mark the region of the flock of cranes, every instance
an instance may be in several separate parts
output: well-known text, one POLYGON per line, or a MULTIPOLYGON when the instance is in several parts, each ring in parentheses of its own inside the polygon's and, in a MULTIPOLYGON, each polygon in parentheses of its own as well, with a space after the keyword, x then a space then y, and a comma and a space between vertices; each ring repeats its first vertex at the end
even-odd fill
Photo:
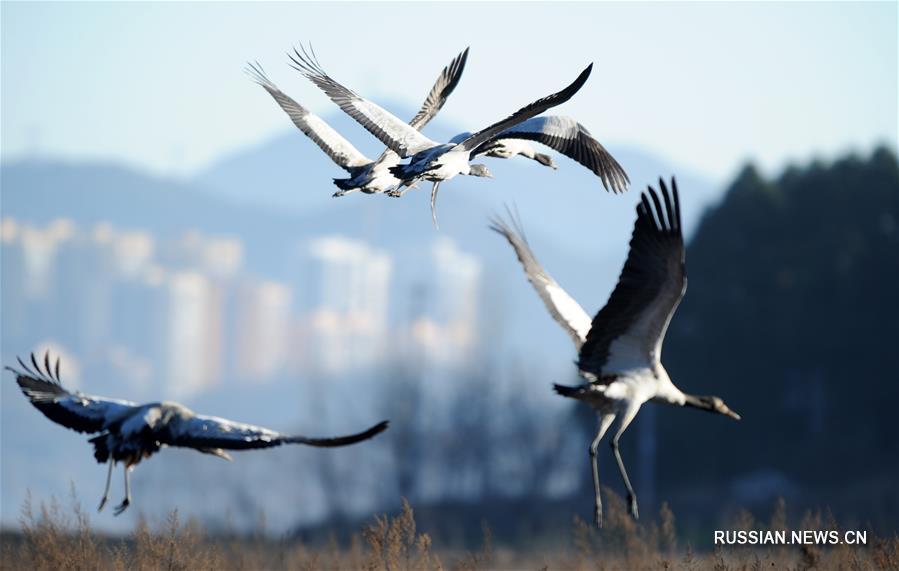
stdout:
POLYGON ((493 178, 486 165, 470 162, 477 157, 509 158, 520 155, 530 158, 548 167, 557 168, 551 157, 535 151, 528 141, 539 142, 577 161, 597 175, 608 190, 619 193, 627 189, 629 180, 623 168, 583 125, 570 117, 538 115, 567 101, 582 88, 592 72, 592 63, 566 88, 528 104, 508 117, 478 131, 461 133, 446 143, 439 143, 419 132, 439 111, 458 84, 467 62, 468 47, 444 68, 415 117, 408 123, 336 81, 324 71, 313 51, 300 48, 289 55, 293 67, 320 89, 337 105, 387 147, 377 161, 371 161, 326 123, 279 90, 268 78, 259 63, 248 64, 247 73, 272 96, 299 129, 317 144, 336 163, 350 173, 351 178, 333 180, 339 189, 335 197, 357 190, 370 194, 385 193, 396 198, 423 179, 432 182, 431 201, 432 218, 436 227, 436 196, 441 183, 460 175, 493 178), (399 162, 406 157, 411 160, 405 164, 399 162))
MULTIPOLYGON (((720 397, 688 395, 676 387, 660 361, 665 333, 687 286, 679 191, 673 177, 669 186, 660 178, 658 191, 650 186, 640 197, 628 257, 608 302, 593 318, 544 270, 531 250, 517 216, 493 219, 491 228, 503 236, 513 248, 529 280, 549 312, 571 338, 578 353, 577 369, 584 382, 576 386, 553 385, 558 395, 582 401, 597 411, 598 428, 589 448, 595 497, 594 522, 602 527, 602 510, 597 459, 599 442, 614 425, 611 446, 628 495, 629 512, 638 518, 636 497, 619 450, 619 439, 646 401, 698 408, 740 420, 720 397)), ((458 85, 470 52, 466 48, 443 69, 416 115, 407 123, 326 75, 313 51, 301 48, 289 54, 290 64, 387 147, 376 160, 370 160, 329 125, 279 89, 257 62, 249 64, 246 71, 282 108, 294 124, 350 176, 333 180, 339 196, 352 192, 398 196, 421 181, 432 181, 431 210, 436 227, 436 194, 441 183, 458 175, 491 177, 486 165, 470 162, 477 157, 510 158, 521 155, 556 170, 554 159, 533 149, 532 142, 543 144, 573 159, 597 175, 606 189, 618 194, 627 190, 629 179, 623 168, 583 125, 570 117, 541 115, 577 94, 590 75, 592 63, 566 88, 530 103, 502 120, 473 133, 461 133, 446 143, 436 142, 419 132, 437 114, 458 85)), ((96 461, 110 464, 100 511, 107 503, 114 464, 124 465, 125 498, 114 510, 119 515, 131 504, 130 471, 142 460, 168 446, 185 447, 230 460, 227 451, 267 448, 289 443, 333 448, 363 442, 388 429, 388 420, 348 436, 315 438, 284 434, 266 428, 198 414, 175 402, 137 403, 67 391, 61 384, 59 359, 52 363, 48 352, 40 360, 32 353, 29 365, 19 358, 19 368, 7 367, 30 402, 50 420, 76 431, 90 434, 96 461)))

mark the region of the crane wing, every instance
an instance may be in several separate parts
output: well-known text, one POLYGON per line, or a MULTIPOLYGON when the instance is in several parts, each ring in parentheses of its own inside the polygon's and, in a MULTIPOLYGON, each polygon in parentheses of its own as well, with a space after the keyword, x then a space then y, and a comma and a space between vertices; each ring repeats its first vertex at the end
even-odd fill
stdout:
POLYGON ((469 48, 466 48, 463 52, 456 56, 443 70, 434 84, 418 112, 408 124, 412 127, 419 130, 426 126, 441 109, 458 84, 466 64, 469 48))
POLYGON ((669 323, 686 290, 685 252, 682 232, 679 199, 676 183, 672 178, 672 192, 660 178, 660 187, 663 203, 651 187, 642 194, 631 240, 629 254, 616 286, 607 303, 595 317, 579 356, 579 368, 584 376, 598 378, 605 374, 625 371, 640 367, 647 367, 659 363, 662 343, 669 323))
POLYGON ((543 302, 553 319, 560 324, 573 341, 579 351, 586 338, 591 326, 591 318, 581 306, 564 290, 540 264, 531 250, 518 219, 509 212, 510 223, 497 217, 492 220, 490 228, 504 237, 514 249, 529 281, 543 302))
POLYGON ((289 54, 293 67, 325 92, 332 101, 383 143, 402 157, 407 157, 419 152, 433 147, 438 144, 378 105, 365 99, 328 76, 321 67, 314 55, 305 51, 301 52, 295 49, 293 54, 289 54))
POLYGON ((484 129, 475 133, 456 145, 455 150, 473 151, 482 144, 504 131, 516 125, 549 109, 565 102, 581 89, 591 73, 593 64, 591 63, 572 83, 562 90, 533 102, 520 109, 508 117, 484 129))
POLYGON ((320 447, 332 447, 348 445, 370 438, 385 430, 389 424, 385 421, 374 426, 363 432, 346 436, 326 438, 314 438, 286 435, 263 427, 231 421, 223 418, 200 415, 195 415, 179 420, 177 424, 169 427, 168 434, 162 435, 160 441, 168 445, 204 449, 220 449, 237 450, 265 448, 292 443, 303 444, 320 447))
POLYGON ((109 423, 135 409, 137 405, 132 402, 69 392, 61 384, 59 374, 59 358, 55 363, 55 367, 51 368, 49 352, 44 354, 43 369, 32 352, 31 359, 33 370, 17 357, 21 369, 6 368, 16 375, 16 381, 23 393, 38 410, 51 420, 73 430, 84 433, 104 431, 109 423))
MULTIPOLYGON (((412 127, 419 130, 428 124, 444 105, 447 99, 457 86, 465 67, 469 48, 467 48, 444 68, 418 112, 408 124, 412 127)), ((379 165, 386 161, 399 160, 399 155, 388 147, 374 163, 379 165)))
POLYGON ((339 166, 352 173, 353 169, 363 167, 371 163, 369 159, 322 119, 305 108, 293 99, 281 91, 267 76, 261 66, 257 63, 249 63, 246 69, 246 73, 269 93, 290 118, 292 122, 339 166))
POLYGON ((545 145, 569 157, 589 169, 601 179, 604 187, 612 192, 619 193, 626 191, 630 181, 623 168, 613 157, 589 132, 586 128, 571 117, 559 116, 544 116, 534 117, 507 129, 481 145, 481 149, 493 141, 501 139, 522 139, 535 141, 545 145))

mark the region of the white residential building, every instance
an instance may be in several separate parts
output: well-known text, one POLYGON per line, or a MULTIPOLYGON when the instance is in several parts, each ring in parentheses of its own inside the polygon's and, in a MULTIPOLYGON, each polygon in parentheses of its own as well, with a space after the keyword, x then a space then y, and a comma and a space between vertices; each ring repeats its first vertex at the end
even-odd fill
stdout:
POLYGON ((331 373, 369 366, 383 359, 388 329, 388 310, 392 261, 387 254, 362 242, 337 236, 315 239, 306 246, 303 256, 301 285, 303 324, 309 335, 303 335, 307 346, 304 352, 306 365, 316 370, 331 373))

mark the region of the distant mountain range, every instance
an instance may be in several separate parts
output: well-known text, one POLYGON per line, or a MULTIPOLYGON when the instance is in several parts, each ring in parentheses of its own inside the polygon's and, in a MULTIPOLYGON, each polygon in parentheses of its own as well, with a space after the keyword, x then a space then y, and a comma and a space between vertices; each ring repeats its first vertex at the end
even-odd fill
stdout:
MULTIPOLYGON (((631 176, 632 191, 618 197, 605 191, 596 176, 564 156, 557 159, 561 169, 554 171, 526 159, 490 160, 495 180, 459 177, 443 186, 438 206, 440 230, 433 229, 429 213, 427 184, 399 199, 358 194, 333 199, 331 179, 343 172, 302 134, 292 129, 264 144, 229 155, 188 181, 161 178, 116 165, 33 159, 2 165, 3 214, 40 223, 65 215, 86 226, 104 220, 121 227, 145 229, 163 240, 193 228, 211 234, 240 236, 245 245, 245 263, 250 271, 279 280, 300 244, 310 237, 337 234, 365 241, 388 252, 395 259, 393 283, 400 292, 413 286, 422 255, 439 237, 451 237, 461 249, 482 260, 487 299, 494 299, 515 339, 506 340, 511 348, 539 347, 537 355, 568 355, 567 339, 546 316, 507 244, 487 229, 488 218, 512 204, 518 210, 534 250, 546 267, 591 313, 602 306, 613 286, 625 255, 640 189, 660 176, 677 175, 682 190, 685 225, 690 232, 706 207, 716 199, 717 191, 707 178, 682 170, 648 153, 608 146, 631 176)), ((325 119, 359 143, 360 150, 373 157, 380 151, 379 143, 346 117, 334 115, 325 119)), ((445 140, 460 130, 437 121, 428 127, 428 135, 445 140)))

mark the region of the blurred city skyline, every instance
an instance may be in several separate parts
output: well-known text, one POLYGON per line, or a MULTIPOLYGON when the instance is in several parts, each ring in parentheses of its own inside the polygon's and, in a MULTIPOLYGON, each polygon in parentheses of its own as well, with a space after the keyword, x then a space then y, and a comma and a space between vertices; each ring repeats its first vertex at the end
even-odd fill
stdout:
MULTIPOLYGON (((639 146, 722 182, 750 158, 771 173, 789 163, 854 151, 866 152, 879 143, 897 144, 897 7, 895 3, 574 3, 560 10, 556 4, 427 4, 273 3, 2 3, 2 12, 2 160, 38 155, 73 160, 120 162, 161 175, 192 176, 225 155, 254 146, 289 128, 282 112, 241 72, 247 60, 260 60, 278 85, 316 113, 329 115, 337 108, 287 66, 285 52, 300 41, 313 42, 326 69, 349 86, 383 103, 416 107, 441 67, 466 46, 473 48, 464 77, 440 117, 469 131, 567 83, 590 60, 597 66, 585 89, 557 112, 576 117, 608 145, 639 146), (413 40, 408 30, 419 30, 428 21, 441 21, 441 27, 428 27, 427 41, 413 40), (402 44, 415 41, 414 51, 402 44)), ((346 133, 356 144, 372 145, 368 134, 359 129, 346 133)))
POLYGON ((409 294, 408 287, 398 287, 392 273, 394 256, 359 240, 335 234, 297 241, 286 277, 257 275, 244 265, 244 241, 238 236, 211 236, 193 229, 165 240, 144 229, 119 228, 106 221, 84 227, 69 218, 58 218, 42 226, 5 216, 0 224, 3 267, 4 347, 46 348, 65 357, 62 369, 69 384, 88 392, 102 390, 133 399, 187 398, 234 383, 250 384, 282 381, 286 378, 322 378, 349 373, 364 376, 408 354, 419 354, 422 360, 441 366, 465 366, 478 338, 481 264, 477 257, 460 250, 450 237, 439 238, 425 255, 428 265, 419 272, 413 288, 432 293, 410 311, 390 313, 409 294), (80 385, 82 375, 117 383, 109 387, 80 385))

